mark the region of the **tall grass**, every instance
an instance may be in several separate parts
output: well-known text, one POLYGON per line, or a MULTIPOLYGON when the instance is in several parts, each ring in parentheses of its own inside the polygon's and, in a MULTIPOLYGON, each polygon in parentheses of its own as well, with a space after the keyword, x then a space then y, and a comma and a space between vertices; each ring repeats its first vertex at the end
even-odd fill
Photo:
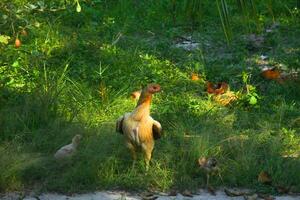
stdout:
POLYGON ((229 44, 232 38, 232 33, 229 18, 229 14, 228 7, 226 1, 227 0, 217 0, 217 7, 221 21, 222 25, 223 31, 224 32, 227 43, 228 44, 229 44))

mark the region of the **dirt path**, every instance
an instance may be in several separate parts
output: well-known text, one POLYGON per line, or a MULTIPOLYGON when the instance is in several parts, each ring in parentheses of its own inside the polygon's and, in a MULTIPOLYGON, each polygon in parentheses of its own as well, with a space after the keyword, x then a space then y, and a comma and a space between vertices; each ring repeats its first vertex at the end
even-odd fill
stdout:
MULTIPOLYGON (((10 193, 0 197, 1 200, 20 200, 18 199, 27 200, 140 200, 145 199, 152 200, 156 199, 157 200, 231 200, 229 199, 238 200, 242 200, 246 199, 242 196, 236 197, 229 197, 222 191, 218 191, 216 195, 212 195, 204 191, 199 192, 199 194, 195 195, 189 197, 178 194, 175 196, 170 196, 166 194, 155 195, 151 196, 145 196, 137 194, 132 194, 124 192, 114 192, 106 191, 104 192, 99 192, 83 194, 75 194, 70 196, 52 193, 41 194, 37 196, 33 195, 23 196, 19 194, 15 193, 10 193)), ((300 196, 277 196, 273 199, 280 200, 300 200, 300 196)), ((250 200, 260 199, 262 198, 254 198, 250 200)))

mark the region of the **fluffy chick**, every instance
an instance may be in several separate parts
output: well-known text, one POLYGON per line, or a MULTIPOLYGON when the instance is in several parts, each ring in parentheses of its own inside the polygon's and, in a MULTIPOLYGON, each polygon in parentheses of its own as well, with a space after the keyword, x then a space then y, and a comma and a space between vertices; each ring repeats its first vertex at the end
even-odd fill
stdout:
POLYGON ((207 158, 203 157, 198 159, 198 163, 200 168, 204 169, 205 172, 207 177, 206 182, 207 187, 209 187, 209 182, 210 174, 215 173, 213 172, 218 172, 219 170, 218 163, 216 159, 214 158, 207 158))
POLYGON ((81 137, 82 136, 78 134, 74 136, 72 140, 72 143, 64 146, 59 149, 55 154, 54 157, 55 159, 59 159, 59 160, 71 157, 76 151, 80 141, 81 137))

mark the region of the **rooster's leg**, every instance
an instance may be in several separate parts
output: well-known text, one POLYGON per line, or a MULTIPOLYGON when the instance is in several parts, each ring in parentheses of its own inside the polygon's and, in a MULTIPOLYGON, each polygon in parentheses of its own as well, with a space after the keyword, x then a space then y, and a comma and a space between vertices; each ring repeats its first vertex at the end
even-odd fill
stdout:
POLYGON ((209 180, 210 176, 208 172, 206 175, 207 180, 206 181, 206 186, 208 189, 209 185, 209 180))
POLYGON ((128 147, 131 153, 134 163, 135 163, 136 159, 137 159, 136 150, 133 144, 132 146, 132 143, 128 142, 127 142, 126 146, 128 147))
POLYGON ((147 144, 142 144, 143 151, 144 153, 144 157, 146 166, 146 170, 147 172, 149 168, 149 164, 152 156, 152 152, 154 147, 154 144, 153 143, 149 143, 147 144))

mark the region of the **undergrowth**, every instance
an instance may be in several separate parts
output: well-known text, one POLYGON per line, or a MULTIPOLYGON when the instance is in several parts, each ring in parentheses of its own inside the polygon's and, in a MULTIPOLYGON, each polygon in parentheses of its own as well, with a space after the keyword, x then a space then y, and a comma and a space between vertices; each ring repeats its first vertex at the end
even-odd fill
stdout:
POLYGON ((0 37, 9 35, 10 39, 1 38, 0 49, 0 192, 28 189, 63 192, 81 192, 102 189, 158 190, 187 189, 193 190, 206 185, 205 174, 196 163, 199 157, 215 157, 219 162, 221 179, 217 176, 211 177, 211 185, 216 186, 245 187, 267 192, 276 192, 274 188, 257 183, 257 175, 264 170, 270 173, 275 183, 300 191, 300 158, 290 156, 300 151, 300 97, 299 80, 289 81, 282 84, 272 80, 265 80, 260 76, 259 65, 261 55, 268 55, 268 65, 279 66, 287 70, 300 68, 299 12, 293 0, 271 5, 257 2, 258 19, 247 14, 243 17, 237 5, 228 0, 230 20, 231 41, 226 41, 216 3, 185 1, 176 4, 177 1, 79 1, 81 9, 76 11, 77 4, 72 1, 46 1, 6 0, 0 3, 0 16, 3 20, 0 25, 0 37), (151 82, 159 83, 164 91, 154 97, 151 111, 154 118, 161 122, 164 132, 163 137, 157 141, 149 172, 145 172, 142 160, 133 169, 131 156, 123 143, 123 136, 115 132, 115 121, 121 115, 132 110, 136 103, 129 98, 130 93, 151 82), (216 82, 223 81, 228 82, 232 91, 242 91, 250 85, 254 88, 256 101, 249 104, 249 96, 229 106, 224 107, 215 102, 205 91, 205 80, 216 82), (72 159, 60 162, 54 160, 53 155, 58 148, 69 143, 75 134, 81 134, 83 138, 77 153, 72 159), (174 46, 178 38, 189 36, 200 44, 197 50, 189 51, 174 46), (264 36, 263 46, 251 47, 244 37, 253 33, 264 36), (192 73, 199 73, 201 80, 193 81, 189 78, 192 73), (265 32, 275 21, 280 26, 270 32, 265 32), (23 44, 15 49, 14 41, 17 36, 23 44), (248 80, 242 80, 246 73, 248 80), (27 34, 22 34, 22 30, 26 30, 27 34))

